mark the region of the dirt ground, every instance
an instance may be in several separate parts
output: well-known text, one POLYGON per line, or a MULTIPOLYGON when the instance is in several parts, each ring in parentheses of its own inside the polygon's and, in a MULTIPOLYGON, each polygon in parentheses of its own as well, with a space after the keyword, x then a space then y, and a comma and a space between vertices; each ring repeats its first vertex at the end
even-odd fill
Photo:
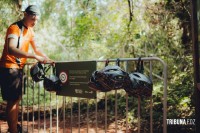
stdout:
MULTIPOLYGON (((63 114, 59 115, 58 128, 58 133, 125 133, 126 131, 126 123, 125 119, 124 119, 119 116, 118 115, 117 126, 116 130, 115 128, 115 120, 114 116, 108 116, 107 119, 107 129, 105 129, 105 114, 104 110, 99 110, 97 114, 97 128, 96 125, 96 119, 95 112, 90 112, 88 116, 88 123, 87 120, 87 114, 85 113, 80 114, 80 119, 77 112, 73 113, 72 118, 71 118, 70 114, 66 114, 65 123, 65 131, 63 131, 64 123, 62 115, 63 114), (80 120, 80 125, 79 122, 79 118, 80 120)), ((29 121, 27 121, 27 113, 24 113, 23 118, 23 123, 22 123, 24 131, 28 131, 28 133, 46 133, 44 132, 50 133, 48 132, 56 133, 57 131, 56 124, 57 126, 56 116, 57 118, 56 114, 52 114, 52 121, 50 121, 50 115, 47 111, 46 113, 46 117, 44 117, 44 112, 41 111, 39 114, 37 111, 33 113, 30 110, 28 114, 29 118, 29 121), (40 117, 37 116, 40 114, 40 117)), ((0 108, 0 133, 7 133, 8 127, 6 121, 5 109, 5 105, 3 108, 0 108)), ((127 129, 127 133, 133 133, 137 131, 136 127, 134 131, 132 127, 128 127, 127 129)), ((21 115, 20 113, 19 120, 19 124, 21 120, 21 115)))
MULTIPOLYGON (((98 125, 98 128, 97 128, 93 125, 88 125, 88 128, 87 125, 80 125, 80 129, 79 126, 74 126, 71 128, 69 124, 66 123, 66 127, 64 132, 63 129, 63 122, 61 122, 59 123, 58 132, 61 133, 65 132, 68 133, 98 133, 114 133, 116 132, 115 127, 115 123, 112 123, 108 125, 107 130, 106 132, 105 129, 104 125, 98 125)), ((46 121, 46 132, 44 129, 44 121, 42 120, 40 120, 40 125, 38 128, 38 121, 32 122, 33 121, 29 122, 25 121, 23 122, 23 126, 24 130, 29 132, 30 133, 41 133, 50 132, 50 121, 48 118, 46 121)), ((6 133, 8 129, 8 127, 6 121, 0 120, 0 133, 6 133)), ((118 125, 117 129, 117 133, 125 133, 126 131, 126 127, 120 126, 118 125)), ((51 131, 53 132, 51 133, 56 133, 56 121, 53 121, 51 131)), ((128 133, 132 133, 133 132, 129 130, 128 133)))
MULTIPOLYGON (((82 113, 80 113, 80 119, 77 111, 74 111, 72 117, 71 116, 70 112, 66 113, 65 118, 65 124, 64 123, 63 116, 62 112, 59 112, 58 131, 58 133, 125 133, 126 131, 126 123, 125 119, 121 116, 118 116, 117 123, 117 127, 115 130, 115 117, 112 115, 108 114, 107 119, 107 129, 105 129, 105 110, 98 110, 97 115, 97 127, 96 124, 96 119, 95 112, 89 112, 88 118, 88 122, 87 119, 87 114, 86 112, 82 113), (65 130, 63 129, 65 125, 65 130), (79 118, 80 120, 80 125, 79 122, 79 118)), ((30 110, 32 109, 24 109, 23 118, 23 123, 22 123, 24 131, 28 131, 28 133, 43 133, 47 132, 48 133, 50 132, 55 133, 57 132, 57 127, 56 129, 57 124, 55 110, 52 110, 52 116, 50 119, 50 112, 48 109, 44 114, 44 110, 42 108, 38 113, 38 110, 34 111, 30 110), (49 120, 52 119, 52 121, 49 120)), ((7 133, 8 128, 6 120, 5 110, 6 104, 1 102, 0 107, 0 133, 7 133)), ((127 133, 133 133, 137 131, 137 128, 134 128, 134 130, 129 126, 127 126, 127 133)), ((19 122, 20 124, 22 116, 20 112, 19 115, 19 122)))

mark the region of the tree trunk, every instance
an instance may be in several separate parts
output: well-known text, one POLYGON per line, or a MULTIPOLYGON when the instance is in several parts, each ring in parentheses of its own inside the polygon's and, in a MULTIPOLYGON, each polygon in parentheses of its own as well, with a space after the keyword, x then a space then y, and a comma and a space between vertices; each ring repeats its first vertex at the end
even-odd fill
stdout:
POLYGON ((198 30, 197 26, 198 28, 197 17, 197 2, 196 0, 192 0, 191 6, 192 12, 192 19, 191 23, 192 27, 192 32, 193 48, 193 56, 194 72, 194 88, 195 104, 195 119, 196 133, 200 133, 200 83, 199 72, 200 74, 199 67, 200 67, 199 62, 199 53, 198 36, 198 30))

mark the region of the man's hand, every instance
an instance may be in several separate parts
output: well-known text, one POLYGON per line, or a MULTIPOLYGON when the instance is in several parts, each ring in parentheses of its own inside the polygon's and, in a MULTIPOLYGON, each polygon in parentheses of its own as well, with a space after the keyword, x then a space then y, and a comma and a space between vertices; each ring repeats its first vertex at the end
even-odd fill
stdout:
POLYGON ((35 59, 40 62, 43 63, 45 62, 45 58, 41 56, 35 55, 35 59))
POLYGON ((56 63, 51 59, 48 57, 46 56, 44 57, 46 62, 44 63, 48 63, 53 64, 56 63))
POLYGON ((48 57, 46 56, 44 57, 48 64, 49 63, 54 63, 54 61, 48 57))
POLYGON ((40 62, 43 63, 47 63, 54 64, 54 61, 47 57, 39 56, 40 55, 35 55, 35 59, 40 62))

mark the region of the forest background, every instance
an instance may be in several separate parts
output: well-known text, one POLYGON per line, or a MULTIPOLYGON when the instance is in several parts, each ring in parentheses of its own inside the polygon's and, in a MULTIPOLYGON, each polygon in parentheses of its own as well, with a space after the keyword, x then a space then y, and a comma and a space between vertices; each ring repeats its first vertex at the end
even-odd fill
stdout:
MULTIPOLYGON (((40 7, 41 15, 39 22, 35 28, 36 38, 39 47, 51 58, 56 61, 66 61, 87 60, 113 58, 136 58, 140 56, 144 57, 153 56, 157 56, 166 62, 168 66, 168 114, 167 118, 194 118, 193 81, 192 43, 191 40, 191 17, 190 0, 104 0, 0 0, 0 52, 3 48, 6 31, 9 25, 16 21, 21 19, 23 15, 22 11, 26 8, 28 4, 35 4, 40 7)), ((153 124, 157 125, 155 131, 162 131, 162 119, 158 116, 162 116, 162 102, 160 98, 163 94, 163 85, 159 79, 154 78, 154 89, 153 93, 154 105, 154 118, 156 119, 153 124)), ((153 64, 156 70, 153 76, 163 76, 159 64, 153 64)), ((143 114, 148 116, 148 107, 146 107, 143 114)), ((171 130, 175 131, 175 129, 180 130, 180 127, 170 127, 171 130)), ((124 101, 123 95, 118 97, 119 101, 124 101)), ((181 127, 182 132, 187 130, 186 127, 181 127)), ((132 113, 136 115, 136 109, 132 109, 132 113)), ((123 109, 125 103, 121 102, 121 108, 123 109)), ((187 128, 190 132, 195 130, 191 128, 187 128)), ((144 119, 143 123, 148 122, 149 121, 144 119)), ((110 107, 110 111, 114 108, 110 107)))

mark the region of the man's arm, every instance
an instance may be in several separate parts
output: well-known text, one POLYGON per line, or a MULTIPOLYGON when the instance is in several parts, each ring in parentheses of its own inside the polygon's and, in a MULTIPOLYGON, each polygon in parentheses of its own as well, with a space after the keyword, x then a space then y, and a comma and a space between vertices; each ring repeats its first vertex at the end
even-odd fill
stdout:
POLYGON ((40 62, 44 62, 45 59, 43 59, 45 58, 37 55, 34 55, 34 54, 22 51, 17 48, 17 46, 18 40, 14 38, 8 38, 8 50, 9 54, 10 54, 16 57, 21 58, 32 58, 38 60, 40 62))
POLYGON ((40 50, 37 46, 34 40, 30 42, 32 43, 31 44, 35 54, 40 56, 44 57, 46 61, 51 62, 53 62, 48 56, 41 51, 40 50))

